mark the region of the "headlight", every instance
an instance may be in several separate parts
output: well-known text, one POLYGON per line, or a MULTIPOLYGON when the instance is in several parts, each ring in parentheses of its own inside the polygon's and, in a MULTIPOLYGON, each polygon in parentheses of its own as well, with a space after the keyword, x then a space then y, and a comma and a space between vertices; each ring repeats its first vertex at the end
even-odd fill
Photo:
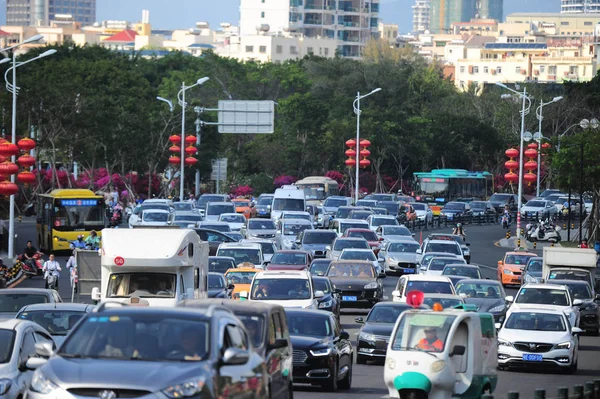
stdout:
POLYGON ((36 392, 43 394, 48 394, 58 388, 58 386, 45 377, 41 370, 37 369, 34 373, 31 382, 31 389, 36 392))
POLYGON ((10 389, 12 385, 12 380, 8 379, 0 379, 0 395, 2 395, 7 394, 10 389))
POLYGON ((183 383, 170 386, 163 390, 163 393, 168 397, 173 399, 180 398, 190 397, 198 395, 202 390, 204 386, 205 382, 205 378, 198 378, 200 379, 195 379, 184 382, 183 383))
POLYGON ((358 337, 361 340, 372 342, 376 342, 376 338, 374 334, 367 333, 363 333, 361 332, 358 337))
POLYGON ((530 283, 539 283, 540 281, 540 279, 536 277, 532 276, 528 274, 526 274, 524 278, 525 282, 530 283))
POLYGON ((503 272, 503 273, 508 275, 512 275, 513 273, 512 271, 508 269, 504 269, 503 272))
POLYGON ((374 289, 378 288, 378 286, 377 282, 373 282, 366 284, 364 287, 364 289, 374 289))
POLYGON ((330 300, 323 302, 319 303, 318 307, 319 309, 324 308, 328 308, 332 306, 333 302, 332 300, 330 300))
POLYGON ((447 363, 443 360, 439 360, 432 363, 431 367, 431 371, 434 373, 438 373, 443 370, 446 364, 447 363))
POLYGON ((397 262, 394 258, 390 257, 388 257, 387 260, 388 262, 393 263, 397 263, 397 262))
POLYGON ((258 238, 258 235, 256 234, 248 234, 248 237, 253 238, 258 238))
POLYGON ((588 303, 580 309, 588 311, 594 310, 599 306, 593 302, 589 302, 591 303, 588 303))
POLYGON ((321 348, 323 349, 318 349, 310 350, 310 352, 313 356, 317 357, 318 356, 326 356, 330 355, 331 351, 331 348, 321 348))
POLYGON ((386 362, 389 369, 391 370, 395 369, 396 364, 394 359, 392 358, 387 358, 387 362, 386 362))
POLYGON ((571 345, 571 342, 562 342, 564 343, 557 344, 555 347, 555 349, 570 349, 571 345))
POLYGON ((502 304, 494 307, 489 310, 489 313, 497 313, 501 312, 505 310, 505 305, 502 304))
POLYGON ((498 338, 498 345, 501 346, 511 347, 513 345, 510 342, 505 340, 501 339, 498 338))

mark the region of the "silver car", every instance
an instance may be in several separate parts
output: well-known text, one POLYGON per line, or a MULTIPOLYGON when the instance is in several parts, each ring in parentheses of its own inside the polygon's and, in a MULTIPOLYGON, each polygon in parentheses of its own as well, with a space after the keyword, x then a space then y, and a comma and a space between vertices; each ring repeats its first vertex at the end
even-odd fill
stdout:
POLYGON ((386 274, 397 274, 401 275, 406 274, 415 274, 419 273, 419 270, 417 262, 417 254, 416 252, 419 248, 419 244, 411 239, 386 242, 379 253, 379 260, 386 274))
POLYGON ((52 303, 63 302, 59 294, 56 290, 39 288, 12 288, 8 289, 0 289, 0 319, 13 319, 21 309, 25 306, 38 303, 52 303))
POLYGON ((277 230, 275 223, 269 219, 264 219, 252 218, 247 220, 245 226, 242 227, 241 232, 244 237, 248 239, 270 239, 274 241, 277 230))
POLYGON ((369 243, 363 238, 338 237, 332 244, 331 246, 326 247, 326 256, 328 259, 337 260, 344 249, 371 249, 369 243))
POLYGON ((301 219, 286 219, 282 218, 279 222, 280 225, 277 231, 275 241, 277 248, 283 250, 296 249, 297 246, 296 241, 299 234, 303 231, 308 229, 312 229, 312 224, 309 220, 301 219))

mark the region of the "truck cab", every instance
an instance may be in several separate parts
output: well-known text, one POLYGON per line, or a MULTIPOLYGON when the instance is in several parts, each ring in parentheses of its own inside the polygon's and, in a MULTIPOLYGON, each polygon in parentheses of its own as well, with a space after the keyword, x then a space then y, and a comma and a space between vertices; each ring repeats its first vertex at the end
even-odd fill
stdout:
POLYGON ((554 280, 579 280, 588 282, 592 288, 592 292, 593 296, 599 293, 595 288, 596 273, 598 258, 598 254, 593 249, 585 248, 544 247, 543 254, 542 277, 543 282, 551 283, 554 280))

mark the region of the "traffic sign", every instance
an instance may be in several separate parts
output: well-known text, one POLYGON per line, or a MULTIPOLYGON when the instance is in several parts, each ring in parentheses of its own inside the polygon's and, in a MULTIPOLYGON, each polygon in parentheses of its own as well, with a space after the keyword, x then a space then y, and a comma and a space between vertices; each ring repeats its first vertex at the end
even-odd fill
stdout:
POLYGON ((212 165, 211 180, 220 181, 226 180, 227 176, 227 170, 228 158, 220 158, 218 159, 212 159, 212 165))
POLYGON ((237 101, 223 100, 218 102, 218 133, 254 134, 258 133, 269 134, 274 132, 274 101, 237 101))

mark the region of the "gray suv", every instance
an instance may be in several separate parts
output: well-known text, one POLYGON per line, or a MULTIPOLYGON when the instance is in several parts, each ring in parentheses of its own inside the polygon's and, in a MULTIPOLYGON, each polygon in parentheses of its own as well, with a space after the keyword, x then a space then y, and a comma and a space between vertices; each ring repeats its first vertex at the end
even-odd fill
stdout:
POLYGON ((36 350, 39 356, 51 356, 49 360, 41 358, 30 359, 27 366, 36 369, 26 396, 31 399, 78 397, 114 398, 131 397, 173 398, 196 397, 209 398, 226 397, 235 392, 246 392, 253 398, 268 397, 268 371, 264 359, 253 350, 245 328, 240 320, 226 308, 214 305, 203 309, 175 308, 156 308, 121 305, 116 307, 108 307, 103 303, 97 311, 84 316, 54 355, 51 344, 36 344, 36 350))

